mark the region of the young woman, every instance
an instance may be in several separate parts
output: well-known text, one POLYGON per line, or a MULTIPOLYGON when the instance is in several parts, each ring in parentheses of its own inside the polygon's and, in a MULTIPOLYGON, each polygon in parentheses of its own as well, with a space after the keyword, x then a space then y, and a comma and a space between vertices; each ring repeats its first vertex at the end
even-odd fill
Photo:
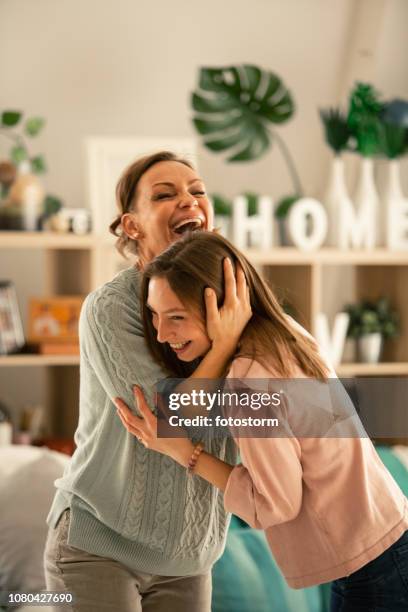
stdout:
MULTIPOLYGON (((223 491, 225 508, 241 517, 253 527, 264 529, 272 551, 289 585, 297 589, 333 580, 332 611, 372 610, 395 612, 408 610, 408 531, 407 500, 381 462, 370 440, 366 437, 320 438, 237 438, 242 464, 234 467, 205 451, 186 438, 157 438, 157 420, 146 405, 141 389, 135 389, 135 397, 143 418, 132 415, 120 399, 115 400, 119 415, 126 428, 149 448, 168 455, 223 491)), ((228 377, 244 379, 251 387, 251 379, 296 377, 323 380, 336 375, 321 358, 314 339, 283 312, 273 294, 244 256, 225 239, 215 234, 204 232, 184 237, 149 264, 144 271, 141 295, 146 338, 152 355, 170 374, 179 375, 180 365, 204 356, 211 347, 205 324, 204 294, 213 308, 223 300, 223 261, 227 258, 236 266, 241 266, 248 285, 253 315, 241 336, 237 353, 230 359, 228 377)))

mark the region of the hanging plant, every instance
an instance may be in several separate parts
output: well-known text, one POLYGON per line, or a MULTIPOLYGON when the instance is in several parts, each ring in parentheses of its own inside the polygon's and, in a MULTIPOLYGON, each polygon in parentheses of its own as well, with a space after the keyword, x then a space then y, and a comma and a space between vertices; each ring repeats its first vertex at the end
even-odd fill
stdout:
POLYGON ((199 75, 199 87, 192 93, 191 104, 196 114, 193 118, 194 127, 203 138, 203 145, 214 153, 228 153, 227 161, 232 163, 253 161, 259 159, 268 152, 271 146, 275 143, 283 156, 288 168, 296 195, 304 192, 289 150, 273 125, 278 125, 288 121, 294 115, 295 107, 292 96, 280 78, 275 73, 247 64, 220 68, 201 68, 199 75))

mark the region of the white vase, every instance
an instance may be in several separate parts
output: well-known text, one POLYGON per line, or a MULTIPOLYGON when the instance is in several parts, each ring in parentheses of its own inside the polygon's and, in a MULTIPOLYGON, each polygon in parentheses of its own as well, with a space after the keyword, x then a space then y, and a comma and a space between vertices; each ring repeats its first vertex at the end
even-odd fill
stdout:
POLYGON ((328 226, 327 243, 329 246, 340 247, 339 231, 340 225, 340 212, 342 203, 346 202, 352 208, 352 203, 348 192, 345 177, 345 173, 344 160, 338 155, 333 158, 329 175, 329 179, 323 199, 323 202, 328 215, 328 226))
POLYGON ((356 211, 364 217, 366 230, 364 234, 364 242, 361 247, 369 249, 385 244, 385 233, 384 229, 385 221, 380 214, 379 198, 374 179, 374 166, 373 159, 362 156, 360 164, 360 170, 355 193, 353 198, 356 211))
POLYGON ((378 363, 380 358, 382 347, 382 337, 381 333, 370 333, 358 338, 357 344, 358 354, 358 358, 359 362, 364 363, 378 363))
POLYGON ((405 236, 404 229, 400 223, 406 224, 406 216, 408 208, 408 199, 404 197, 402 190, 400 176, 400 161, 397 159, 390 159, 388 163, 387 171, 382 199, 382 206, 386 214, 386 244, 390 249, 403 250, 407 249, 408 242, 405 236))

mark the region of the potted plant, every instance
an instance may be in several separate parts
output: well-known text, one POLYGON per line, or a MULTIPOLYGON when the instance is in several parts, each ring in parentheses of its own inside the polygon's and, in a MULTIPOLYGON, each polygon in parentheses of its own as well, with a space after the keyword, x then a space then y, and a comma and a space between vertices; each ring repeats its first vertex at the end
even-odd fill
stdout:
POLYGON ((394 338, 398 335, 399 329, 399 319, 397 313, 391 309, 388 299, 383 297, 374 302, 366 300, 354 304, 350 304, 345 307, 345 312, 347 312, 350 318, 347 336, 353 338, 357 341, 357 352, 358 360, 363 363, 378 363, 380 359, 384 339, 394 338))
POLYGON ((221 68, 200 68, 198 89, 192 93, 191 103, 194 111, 193 124, 198 133, 202 136, 204 146, 214 153, 230 152, 227 161, 231 163, 255 161, 268 152, 273 144, 277 146, 287 166, 293 186, 293 193, 278 202, 277 219, 283 220, 292 204, 303 194, 303 188, 293 160, 287 145, 273 126, 286 122, 294 115, 295 107, 292 96, 280 78, 274 73, 252 65, 240 65, 221 68))
POLYGON ((383 191, 383 209, 386 215, 387 239, 388 244, 393 244, 392 234, 394 223, 393 219, 400 206, 406 199, 402 190, 400 175, 400 159, 408 152, 408 102, 404 100, 396 99, 385 104, 381 118, 381 128, 382 130, 380 143, 381 153, 387 160, 387 172, 385 185, 383 191))
POLYGON ((343 202, 351 203, 346 184, 344 162, 342 154, 347 148, 351 133, 345 114, 338 108, 320 109, 320 115, 324 128, 326 142, 334 153, 328 182, 323 199, 330 221, 329 227, 328 242, 329 246, 338 246, 339 213, 343 202))
POLYGON ((47 169, 44 156, 31 154, 28 145, 28 140, 37 136, 41 131, 45 123, 44 119, 40 117, 31 117, 23 120, 23 113, 15 110, 7 110, 0 113, 0 135, 11 142, 9 153, 9 160, 0 161, 0 183, 2 204, 0 208, 0 229, 19 230, 24 229, 37 230, 43 219, 62 207, 62 202, 54 196, 44 195, 44 191, 38 176, 44 173, 47 169))

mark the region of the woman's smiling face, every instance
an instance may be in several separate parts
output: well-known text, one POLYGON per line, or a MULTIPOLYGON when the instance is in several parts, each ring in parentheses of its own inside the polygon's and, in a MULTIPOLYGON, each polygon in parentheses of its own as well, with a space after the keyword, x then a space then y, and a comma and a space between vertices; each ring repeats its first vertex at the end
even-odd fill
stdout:
POLYGON ((199 312, 195 313, 188 309, 184 305, 173 291, 165 278, 153 277, 149 282, 147 305, 152 314, 152 323, 157 332, 157 340, 161 343, 168 343, 179 359, 183 361, 189 362, 207 353, 211 346, 211 342, 206 332, 205 324, 199 312))
POLYGON ((139 258, 143 264, 150 261, 183 235, 185 231, 189 230, 193 231, 197 229, 212 230, 213 226, 213 213, 212 206, 207 196, 203 181, 193 169, 180 162, 172 161, 164 161, 155 164, 144 173, 138 183, 134 209, 123 216, 122 223, 126 217, 125 225, 130 223, 129 235, 138 234, 139 258))

